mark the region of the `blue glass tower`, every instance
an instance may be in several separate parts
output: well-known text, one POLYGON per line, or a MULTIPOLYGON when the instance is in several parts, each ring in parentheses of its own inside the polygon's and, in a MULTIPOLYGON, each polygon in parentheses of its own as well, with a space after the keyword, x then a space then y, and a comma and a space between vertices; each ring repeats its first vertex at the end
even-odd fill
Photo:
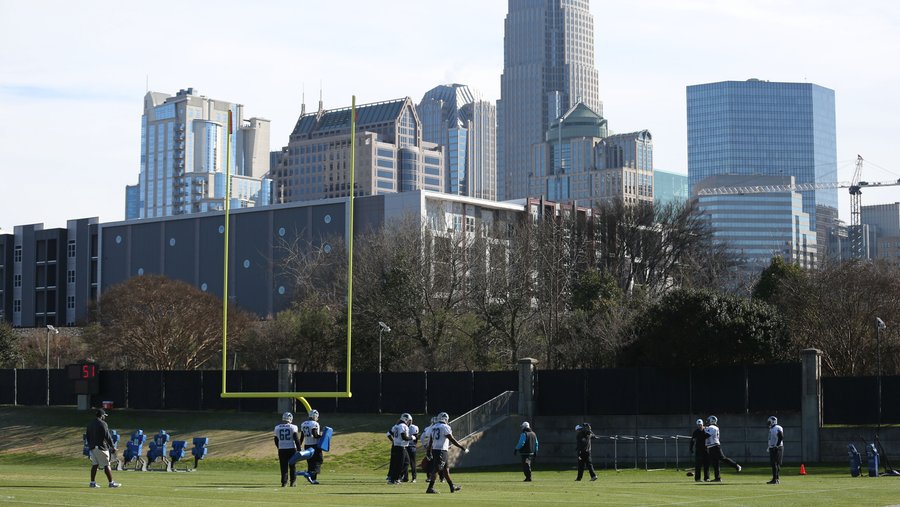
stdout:
MULTIPOLYGON (((746 81, 729 81, 697 85, 687 87, 688 156, 688 174, 690 193, 695 193, 697 183, 708 177, 718 175, 760 175, 794 177, 797 183, 832 183, 837 181, 834 91, 811 83, 780 83, 751 79, 746 81)), ((802 192, 803 211, 809 215, 811 229, 822 235, 829 224, 816 224, 817 209, 824 215, 837 210, 837 188, 802 192)))

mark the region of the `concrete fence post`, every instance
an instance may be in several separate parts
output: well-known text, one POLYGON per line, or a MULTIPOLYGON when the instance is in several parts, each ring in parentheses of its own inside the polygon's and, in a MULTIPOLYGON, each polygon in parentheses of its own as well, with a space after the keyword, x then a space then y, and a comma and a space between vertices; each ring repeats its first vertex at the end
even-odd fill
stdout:
MULTIPOLYGON (((294 375, 296 367, 296 362, 294 359, 286 358, 277 360, 278 366, 278 392, 295 392, 294 375)), ((294 412, 294 398, 278 398, 278 402, 277 406, 280 413, 289 412, 294 412)))
POLYGON ((822 351, 812 348, 801 350, 802 378, 801 415, 801 459, 803 463, 820 461, 820 431, 823 422, 822 413, 821 364, 822 351))
POLYGON ((518 360, 518 400, 519 414, 528 419, 532 419, 536 411, 535 394, 535 378, 534 374, 538 360, 531 358, 523 358, 518 360))

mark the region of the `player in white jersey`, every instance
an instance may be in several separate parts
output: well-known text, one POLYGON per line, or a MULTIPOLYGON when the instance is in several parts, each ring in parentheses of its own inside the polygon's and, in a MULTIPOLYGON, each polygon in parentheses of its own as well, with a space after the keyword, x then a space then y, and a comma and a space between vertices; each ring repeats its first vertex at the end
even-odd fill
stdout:
POLYGON ((766 484, 780 484, 780 469, 783 461, 784 443, 784 434, 782 426, 778 425, 778 419, 774 416, 770 416, 767 421, 769 427, 768 438, 768 448, 770 463, 772 470, 772 480, 766 484))
POLYGON ((437 475, 446 479, 452 493, 460 490, 460 486, 455 486, 450 478, 446 473, 448 462, 448 457, 449 445, 451 444, 463 450, 463 452, 468 453, 468 449, 461 445, 452 434, 452 430, 448 424, 449 420, 449 416, 446 412, 442 412, 437 415, 437 420, 430 430, 431 436, 430 449, 432 465, 432 475, 429 480, 429 485, 425 493, 435 494, 438 493, 433 487, 437 475))
POLYGON ((305 449, 314 448, 314 455, 307 460, 308 468, 306 477, 310 484, 318 485, 317 477, 321 470, 321 466, 323 462, 323 455, 319 443, 322 436, 320 425, 318 421, 319 416, 319 412, 314 409, 309 412, 308 420, 303 422, 300 427, 301 439, 305 449))
POLYGON ((406 450, 408 456, 409 466, 409 472, 405 468, 401 476, 401 482, 406 482, 410 481, 414 483, 417 482, 417 457, 416 444, 419 438, 419 427, 413 423, 412 415, 411 417, 410 415, 408 423, 410 440, 407 441, 406 450))
POLYGON ((407 422, 411 420, 411 416, 405 412, 400 417, 396 424, 390 430, 386 436, 392 443, 389 471, 387 481, 388 484, 399 484, 401 475, 407 466, 407 460, 406 445, 410 438, 409 433, 409 428, 407 422))
POLYGON ((712 482, 721 482, 720 471, 720 462, 723 461, 729 464, 735 468, 738 473, 743 468, 733 460, 724 455, 721 448, 720 439, 720 433, 717 425, 718 421, 716 416, 712 415, 707 418, 707 425, 704 431, 707 436, 705 444, 707 448, 709 459, 713 466, 714 474, 714 478, 712 482))
POLYGON ((300 438, 298 434, 298 427, 292 423, 293 415, 289 412, 285 412, 282 417, 282 423, 275 426, 274 431, 274 440, 278 453, 281 475, 281 486, 284 487, 288 484, 288 477, 290 477, 290 487, 296 487, 296 464, 289 463, 290 459, 300 448, 300 438))

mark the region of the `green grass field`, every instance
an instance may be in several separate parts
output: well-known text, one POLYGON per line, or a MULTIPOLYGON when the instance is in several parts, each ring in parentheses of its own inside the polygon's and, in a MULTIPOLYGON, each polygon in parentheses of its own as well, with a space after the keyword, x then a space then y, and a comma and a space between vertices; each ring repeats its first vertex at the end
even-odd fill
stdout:
POLYGON ((119 489, 88 489, 88 464, 54 463, 52 459, 41 463, 17 464, 8 459, 0 459, 0 504, 7 505, 212 505, 267 505, 303 502, 309 505, 359 505, 376 506, 440 504, 493 505, 673 505, 692 504, 760 506, 846 505, 861 506, 888 505, 900 502, 900 478, 852 478, 839 469, 820 470, 813 468, 808 476, 787 475, 779 486, 765 485, 767 470, 755 468, 737 475, 727 475, 721 484, 696 484, 681 471, 631 471, 619 472, 601 471, 597 482, 574 482, 574 471, 535 471, 535 482, 523 483, 521 474, 513 471, 454 471, 454 479, 463 489, 451 495, 445 484, 435 484, 441 495, 426 495, 424 483, 393 485, 384 484, 384 470, 336 470, 327 460, 318 486, 310 486, 300 477, 299 488, 280 488, 277 463, 273 461, 218 466, 211 460, 193 473, 137 472, 115 472, 114 478, 124 485, 119 489))
MULTIPOLYGON (((822 506, 826 505, 879 506, 900 504, 900 477, 850 478, 846 465, 822 466, 807 464, 808 475, 800 477, 796 466, 786 466, 780 486, 767 485, 768 467, 748 467, 740 474, 724 470, 722 484, 697 484, 682 471, 599 471, 599 481, 574 482, 575 472, 572 468, 547 470, 538 462, 533 483, 522 483, 522 473, 516 469, 454 470, 453 478, 463 490, 451 495, 446 484, 436 484, 441 495, 426 495, 422 475, 419 483, 391 486, 384 483, 389 450, 381 432, 394 416, 323 416, 324 423, 347 430, 335 432, 336 451, 327 455, 319 486, 310 486, 300 477, 297 488, 280 488, 278 465, 268 432, 278 416, 269 414, 178 413, 117 411, 110 416, 110 425, 127 431, 139 425, 152 435, 162 426, 178 438, 205 433, 211 434, 210 456, 192 473, 114 471, 114 478, 124 486, 118 490, 88 488, 89 462, 81 457, 80 433, 91 415, 65 408, 1 407, 0 412, 0 505, 208 505, 270 505, 303 502, 309 505, 359 505, 374 506, 455 504, 476 505, 676 505, 691 504, 761 506, 822 506)), ((98 482, 105 485, 105 479, 99 471, 98 482)))

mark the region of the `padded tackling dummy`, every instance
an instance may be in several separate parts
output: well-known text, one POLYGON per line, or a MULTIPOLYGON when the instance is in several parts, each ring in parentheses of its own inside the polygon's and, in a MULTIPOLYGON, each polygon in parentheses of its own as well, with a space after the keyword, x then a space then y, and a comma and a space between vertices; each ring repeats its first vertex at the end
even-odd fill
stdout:
POLYGON ((333 434, 333 430, 331 427, 325 426, 321 437, 319 441, 319 447, 325 452, 330 452, 330 442, 333 434))
POLYGON ((208 444, 208 438, 204 437, 196 437, 192 439, 193 447, 190 452, 194 458, 194 468, 196 468, 199 460, 203 460, 206 456, 208 452, 207 446, 208 444))
POLYGON ((169 456, 171 460, 171 465, 173 466, 180 460, 185 456, 186 441, 177 440, 179 441, 173 441, 171 450, 169 452, 169 456))
POLYGON ((310 459, 314 454, 314 448, 308 448, 304 450, 296 452, 290 459, 289 462, 290 465, 293 465, 300 461, 304 461, 310 459))

